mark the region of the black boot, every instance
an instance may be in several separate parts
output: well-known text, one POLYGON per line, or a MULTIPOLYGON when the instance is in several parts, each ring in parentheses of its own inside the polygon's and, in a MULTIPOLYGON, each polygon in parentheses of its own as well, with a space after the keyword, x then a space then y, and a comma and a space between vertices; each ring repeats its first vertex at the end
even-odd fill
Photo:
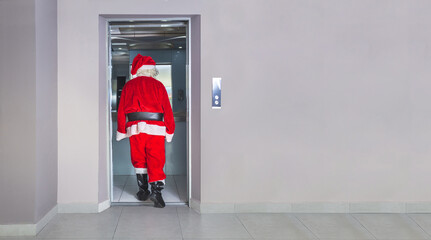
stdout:
POLYGON ((147 174, 136 174, 137 178, 137 182, 138 184, 139 190, 136 195, 137 199, 141 201, 145 201, 149 198, 150 192, 148 189, 148 183, 147 174))
POLYGON ((154 207, 159 208, 163 208, 165 207, 165 203, 163 199, 161 193, 161 189, 162 191, 164 187, 164 183, 160 181, 156 182, 152 182, 150 183, 151 187, 151 191, 150 200, 154 202, 154 207))

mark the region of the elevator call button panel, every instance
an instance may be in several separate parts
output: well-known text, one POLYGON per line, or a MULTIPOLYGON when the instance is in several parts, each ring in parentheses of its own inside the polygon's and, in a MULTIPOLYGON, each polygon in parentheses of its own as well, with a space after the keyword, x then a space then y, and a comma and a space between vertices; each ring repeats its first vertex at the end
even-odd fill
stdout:
POLYGON ((212 108, 215 109, 220 109, 221 107, 221 78, 217 77, 213 77, 215 78, 212 78, 212 108))

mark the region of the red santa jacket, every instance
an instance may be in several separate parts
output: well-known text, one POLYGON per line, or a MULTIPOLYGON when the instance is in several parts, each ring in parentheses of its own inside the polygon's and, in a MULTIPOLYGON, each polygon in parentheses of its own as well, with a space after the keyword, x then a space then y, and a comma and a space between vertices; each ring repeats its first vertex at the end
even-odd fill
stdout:
POLYGON ((175 128, 175 124, 172 110, 166 90, 163 84, 159 81, 151 77, 140 76, 128 81, 123 87, 117 113, 117 141, 141 133, 145 133, 151 135, 155 135, 166 136, 166 141, 171 142, 175 128), (147 120, 131 121, 126 122, 126 115, 133 112, 155 112, 164 114, 164 121, 151 121, 147 120))

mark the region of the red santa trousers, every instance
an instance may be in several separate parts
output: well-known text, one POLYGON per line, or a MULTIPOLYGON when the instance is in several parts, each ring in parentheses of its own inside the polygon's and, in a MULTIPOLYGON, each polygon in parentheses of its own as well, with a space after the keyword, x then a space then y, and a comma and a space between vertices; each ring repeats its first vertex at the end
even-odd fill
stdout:
POLYGON ((130 136, 129 139, 130 143, 131 157, 132 165, 136 168, 146 168, 148 173, 149 182, 162 181, 166 178, 163 168, 165 164, 165 136, 151 135, 143 133, 138 133, 140 134, 130 136))

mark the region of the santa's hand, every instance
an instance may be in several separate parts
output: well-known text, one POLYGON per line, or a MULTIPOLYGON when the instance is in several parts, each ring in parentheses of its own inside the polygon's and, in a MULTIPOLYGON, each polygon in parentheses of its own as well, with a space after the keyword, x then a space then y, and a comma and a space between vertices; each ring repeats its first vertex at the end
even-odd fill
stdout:
POLYGON ((126 133, 122 133, 118 131, 117 130, 116 136, 116 140, 119 141, 127 137, 126 133))
POLYGON ((167 142, 171 142, 174 134, 166 134, 166 140, 167 142))

